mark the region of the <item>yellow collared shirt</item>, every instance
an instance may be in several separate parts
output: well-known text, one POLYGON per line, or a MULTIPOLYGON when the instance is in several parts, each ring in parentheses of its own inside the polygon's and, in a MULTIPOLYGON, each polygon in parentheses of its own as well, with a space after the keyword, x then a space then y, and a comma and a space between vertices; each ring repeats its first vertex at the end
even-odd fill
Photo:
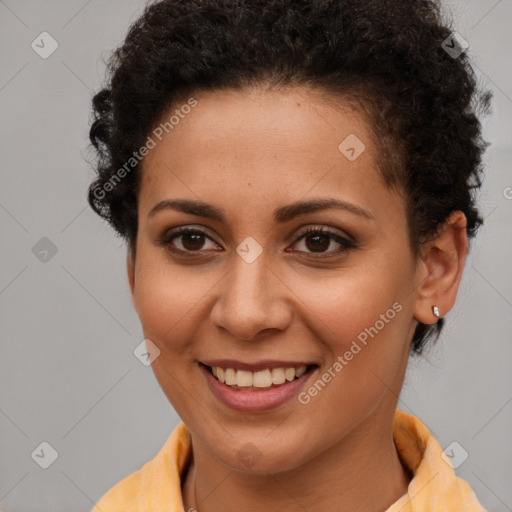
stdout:
MULTIPOLYGON (((452 468, 442 455, 442 449, 437 441, 419 419, 400 410, 396 410, 393 431, 394 441, 401 459, 414 475, 408 487, 409 491, 384 512, 486 512, 477 499, 468 483, 457 476, 452 468)), ((189 459, 191 447, 190 436, 184 423, 180 422, 156 456, 137 471, 127 476, 105 493, 91 512, 183 512, 181 488, 181 475, 189 459)))

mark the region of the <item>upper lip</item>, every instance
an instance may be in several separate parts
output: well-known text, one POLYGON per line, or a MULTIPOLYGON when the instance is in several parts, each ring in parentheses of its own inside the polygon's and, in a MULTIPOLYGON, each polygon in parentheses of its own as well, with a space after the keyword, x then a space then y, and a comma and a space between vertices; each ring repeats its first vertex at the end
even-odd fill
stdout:
POLYGON ((252 363, 246 363, 241 361, 228 359, 224 359, 222 360, 204 360, 199 362, 203 364, 212 367, 219 367, 224 369, 231 368, 238 370, 244 370, 253 372, 275 368, 298 368, 302 366, 307 366, 318 365, 314 362, 296 361, 287 361, 265 360, 252 363))

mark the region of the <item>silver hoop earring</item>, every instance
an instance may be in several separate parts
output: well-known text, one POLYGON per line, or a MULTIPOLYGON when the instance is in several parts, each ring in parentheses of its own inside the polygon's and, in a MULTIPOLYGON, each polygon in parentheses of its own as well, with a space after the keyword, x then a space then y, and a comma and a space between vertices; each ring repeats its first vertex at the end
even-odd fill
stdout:
POLYGON ((432 308, 433 313, 436 318, 439 318, 440 316, 439 310, 437 306, 435 304, 432 308))

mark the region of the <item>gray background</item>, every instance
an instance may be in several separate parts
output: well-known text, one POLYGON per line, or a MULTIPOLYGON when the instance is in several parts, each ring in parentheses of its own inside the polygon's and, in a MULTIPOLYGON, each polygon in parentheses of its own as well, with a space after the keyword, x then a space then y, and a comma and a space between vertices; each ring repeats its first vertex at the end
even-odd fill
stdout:
MULTIPOLYGON (((85 196, 92 172, 87 162, 88 128, 91 96, 101 86, 105 58, 123 38, 145 4, 139 0, 49 0, 0 0, 0 49, 1 163, 0 214, 2 252, 0 270, 1 345, 0 372, 0 507, 1 511, 88 511, 106 490, 154 456, 179 421, 150 370, 132 355, 144 337, 131 304, 125 269, 125 250, 120 240, 87 206, 85 196), (42 31, 48 31, 60 46, 48 59, 42 59, 30 46, 42 31), (44 440, 54 447, 59 457, 48 469, 42 469, 30 455, 44 440), (40 261, 44 254, 31 249, 45 236, 58 248, 40 261)), ((422 418, 444 448, 456 440, 470 455, 456 472, 469 482, 480 500, 491 511, 512 511, 512 371, 512 290, 511 263, 512 176, 510 171, 512 116, 511 30, 512 0, 460 0, 444 3, 456 14, 456 30, 467 40, 480 80, 495 92, 493 115, 485 121, 485 138, 493 144, 486 155, 487 175, 480 203, 486 219, 468 259, 457 304, 447 318, 447 326, 440 343, 423 358, 411 360, 399 407, 422 418)))

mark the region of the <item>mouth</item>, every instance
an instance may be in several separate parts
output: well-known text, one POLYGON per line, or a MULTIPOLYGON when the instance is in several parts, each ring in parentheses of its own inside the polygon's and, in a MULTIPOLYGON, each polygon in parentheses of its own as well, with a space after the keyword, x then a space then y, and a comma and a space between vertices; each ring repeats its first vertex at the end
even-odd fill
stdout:
POLYGON ((230 367, 226 363, 222 366, 218 365, 209 365, 198 363, 202 366, 219 382, 233 390, 246 391, 261 391, 278 388, 298 379, 309 373, 319 366, 317 364, 274 367, 263 368, 257 371, 252 371, 244 369, 230 367))
POLYGON ((224 361, 217 361, 199 362, 199 369, 204 376, 211 393, 225 406, 233 410, 243 413, 262 413, 290 403, 293 398, 297 396, 306 384, 319 370, 319 364, 312 364, 285 362, 262 362, 251 365, 235 361, 224 361))

